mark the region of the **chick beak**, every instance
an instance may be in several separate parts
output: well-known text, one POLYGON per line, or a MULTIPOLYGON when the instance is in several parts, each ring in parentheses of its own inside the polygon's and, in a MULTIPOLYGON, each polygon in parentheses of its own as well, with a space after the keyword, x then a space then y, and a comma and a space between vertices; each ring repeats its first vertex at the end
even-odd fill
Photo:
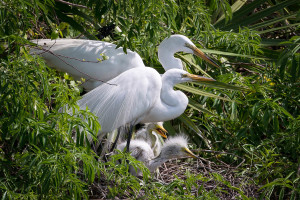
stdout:
POLYGON ((190 44, 186 44, 186 48, 187 47, 191 49, 192 49, 194 55, 198 56, 199 57, 213 65, 218 68, 220 68, 220 66, 203 52, 195 46, 194 46, 190 44))
POLYGON ((186 153, 190 156, 194 158, 198 159, 200 158, 193 153, 187 148, 183 148, 183 151, 186 153))
POLYGON ((164 138, 166 139, 167 137, 166 132, 167 134, 167 130, 165 130, 162 126, 158 125, 155 126, 157 127, 153 130, 164 138))
POLYGON ((185 76, 195 81, 217 81, 215 79, 201 76, 196 75, 192 74, 185 74, 185 76))

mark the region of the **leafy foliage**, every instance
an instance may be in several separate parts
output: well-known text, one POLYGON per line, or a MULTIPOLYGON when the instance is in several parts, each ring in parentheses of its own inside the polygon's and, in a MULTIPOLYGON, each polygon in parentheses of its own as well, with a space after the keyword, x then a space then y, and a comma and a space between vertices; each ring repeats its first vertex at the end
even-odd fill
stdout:
POLYGON ((84 147, 73 141, 72 137, 74 128, 82 127, 82 133, 78 133, 84 136, 90 132, 95 132, 99 127, 97 122, 91 114, 84 111, 80 114, 86 116, 93 125, 83 122, 79 116, 72 117, 67 114, 59 112, 59 108, 66 103, 75 102, 79 95, 79 91, 69 87, 66 82, 57 77, 53 71, 46 67, 42 60, 30 57, 25 51, 20 58, 15 55, 9 56, 7 61, 1 60, 1 84, 0 88, 1 94, 1 138, 0 142, 1 150, 1 183, 0 190, 9 198, 25 198, 26 196, 34 198, 59 197, 78 197, 85 194, 84 189, 87 185, 74 173, 77 171, 82 171, 85 178, 92 183, 99 167, 90 149, 84 147))

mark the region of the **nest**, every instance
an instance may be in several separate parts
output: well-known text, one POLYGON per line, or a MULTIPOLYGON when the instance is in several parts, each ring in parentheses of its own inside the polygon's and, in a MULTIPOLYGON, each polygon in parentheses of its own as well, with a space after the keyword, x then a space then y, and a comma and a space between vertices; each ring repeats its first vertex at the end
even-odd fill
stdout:
MULTIPOLYGON (((259 197, 258 186, 256 186, 251 178, 239 175, 237 171, 239 166, 235 167, 229 165, 221 161, 213 162, 204 159, 198 160, 188 159, 182 160, 174 159, 163 164, 159 169, 159 173, 156 174, 152 181, 158 182, 164 185, 167 185, 177 179, 186 180, 188 173, 200 178, 196 180, 198 187, 193 186, 191 192, 195 197, 201 196, 201 191, 207 192, 212 191, 220 199, 241 199, 241 193, 242 193, 249 198, 258 199, 259 197), (198 191, 201 186, 200 195, 198 191)), ((107 199, 109 191, 108 187, 115 184, 112 182, 108 182, 103 179, 94 182, 90 188, 90 199, 107 199)), ((121 196, 117 196, 113 199, 126 199, 130 198, 130 192, 126 192, 121 196)), ((142 199, 147 198, 144 191, 141 191, 137 196, 142 199)))

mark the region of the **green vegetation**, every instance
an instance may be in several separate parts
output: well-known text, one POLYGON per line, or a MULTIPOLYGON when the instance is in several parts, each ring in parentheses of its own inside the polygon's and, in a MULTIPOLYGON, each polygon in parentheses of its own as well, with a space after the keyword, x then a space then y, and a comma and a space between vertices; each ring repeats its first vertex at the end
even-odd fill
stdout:
POLYGON ((231 183, 220 173, 212 172, 205 176, 186 170, 184 179, 179 177, 168 183, 158 182, 141 163, 121 152, 115 155, 107 163, 99 162, 96 154, 83 142, 87 134, 94 135, 101 126, 90 112, 79 109, 75 102, 80 98, 80 90, 77 83, 69 77, 46 66, 40 58, 32 57, 28 52, 29 40, 37 38, 84 37, 91 39, 101 39, 138 52, 144 60, 145 65, 156 68, 160 72, 164 72, 157 59, 157 45, 166 37, 174 33, 182 34, 192 39, 195 44, 205 52, 215 57, 223 67, 218 69, 190 55, 181 54, 175 55, 183 60, 188 71, 213 77, 219 82, 211 85, 187 84, 176 86, 189 94, 190 102, 189 107, 183 115, 171 122, 166 122, 165 126, 171 135, 180 132, 188 134, 194 149, 200 149, 200 156, 212 162, 222 162, 234 167, 235 176, 252 178, 245 184, 257 187, 257 199, 297 199, 300 195, 300 78, 300 58, 299 15, 300 6, 298 0, 257 0, 249 1, 237 0, 233 1, 217 0, 206 1, 178 0, 153 1, 71 0, 5 0, 0 2, 0 166, 0 198, 5 199, 86 199, 93 195, 93 187, 99 183, 106 185, 107 198, 119 197, 140 198, 145 194, 146 199, 156 198, 167 199, 218 199, 229 192, 225 188, 236 192, 239 199, 251 199, 242 187, 231 183), (129 175, 126 160, 135 167, 141 168, 144 174, 143 180, 129 175), (78 114, 71 116, 58 110, 67 103, 78 114), (212 182, 216 185, 209 190, 204 186, 212 182), (115 160, 122 159, 123 164, 117 166, 115 160), (73 140, 75 134, 77 139, 73 140))

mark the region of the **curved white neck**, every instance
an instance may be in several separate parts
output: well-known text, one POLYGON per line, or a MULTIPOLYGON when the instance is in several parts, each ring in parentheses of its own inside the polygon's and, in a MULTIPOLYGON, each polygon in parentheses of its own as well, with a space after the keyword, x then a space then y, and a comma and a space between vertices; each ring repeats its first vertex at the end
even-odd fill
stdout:
POLYGON ((158 56, 159 60, 163 67, 166 71, 172 68, 183 69, 183 65, 181 60, 177 58, 174 57, 174 54, 178 52, 193 53, 193 49, 192 51, 191 49, 186 47, 186 44, 194 45, 188 38, 182 35, 176 35, 178 34, 170 36, 162 41, 158 48, 158 56))
POLYGON ((169 106, 174 106, 174 109, 172 110, 175 110, 175 107, 180 106, 178 105, 184 102, 180 102, 187 96, 184 93, 178 90, 179 91, 176 91, 173 89, 176 83, 171 79, 165 76, 162 76, 162 84, 161 95, 160 97, 162 102, 169 106))
POLYGON ((177 58, 174 57, 174 55, 175 53, 181 51, 176 49, 176 50, 168 48, 165 48, 163 47, 158 49, 158 55, 159 61, 162 65, 165 70, 166 71, 172 68, 174 68, 183 69, 183 65, 181 60, 177 58))
POLYGON ((149 114, 142 119, 141 122, 143 123, 148 122, 152 122, 167 121, 175 118, 179 116, 183 113, 186 108, 188 103, 188 99, 187 97, 183 92, 179 91, 175 91, 173 88, 176 83, 177 82, 173 82, 170 78, 169 80, 168 77, 162 76, 162 87, 159 100, 155 103, 154 107, 150 110, 149 114))
POLYGON ((146 137, 145 141, 150 145, 152 149, 155 147, 157 140, 158 142, 158 137, 155 132, 154 134, 152 130, 148 130, 145 137, 146 137))

